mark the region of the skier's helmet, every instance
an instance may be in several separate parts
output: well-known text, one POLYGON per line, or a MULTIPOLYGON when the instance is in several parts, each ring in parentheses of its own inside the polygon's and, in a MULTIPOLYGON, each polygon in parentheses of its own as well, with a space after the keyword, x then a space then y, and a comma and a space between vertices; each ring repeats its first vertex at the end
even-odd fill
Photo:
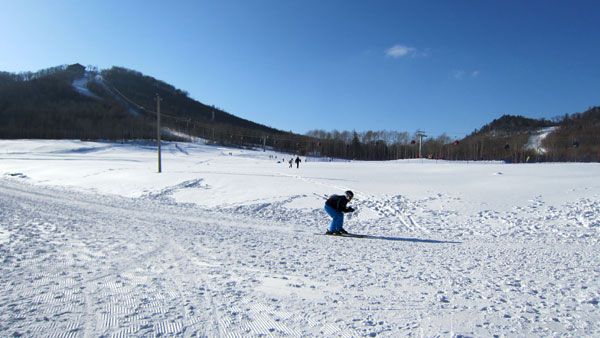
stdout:
POLYGON ((350 200, 351 199, 352 199, 354 195, 352 191, 349 190, 345 192, 346 197, 350 200))

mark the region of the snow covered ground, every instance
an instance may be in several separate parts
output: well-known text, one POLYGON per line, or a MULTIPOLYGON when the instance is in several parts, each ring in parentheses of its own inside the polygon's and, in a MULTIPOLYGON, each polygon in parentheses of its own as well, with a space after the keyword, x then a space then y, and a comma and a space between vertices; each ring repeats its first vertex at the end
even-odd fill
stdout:
POLYGON ((454 163, 424 160, 380 162, 319 162, 303 159, 299 169, 280 162, 292 155, 171 142, 163 145, 163 173, 157 173, 156 146, 150 143, 121 144, 74 141, 0 140, 0 336, 38 337, 314 337, 550 337, 555 336, 586 337, 600 336, 600 164, 540 164, 454 163), (345 221, 346 230, 370 236, 362 239, 324 236, 330 220, 323 209, 324 196, 353 189, 357 212, 345 221))

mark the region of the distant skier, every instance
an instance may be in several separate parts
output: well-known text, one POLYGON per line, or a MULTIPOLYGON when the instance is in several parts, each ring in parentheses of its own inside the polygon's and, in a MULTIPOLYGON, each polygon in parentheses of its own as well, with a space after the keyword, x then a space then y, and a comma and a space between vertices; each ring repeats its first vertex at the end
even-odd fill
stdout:
POLYGON ((344 195, 332 195, 325 203, 325 211, 332 217, 332 221, 330 225, 329 230, 325 233, 328 235, 338 235, 349 234, 343 227, 343 221, 344 217, 343 213, 354 212, 355 210, 351 207, 347 207, 347 203, 351 201, 354 195, 353 192, 348 190, 344 195))
POLYGON ((299 164, 301 161, 301 160, 298 156, 295 161, 296 165, 297 163, 297 168, 299 168, 299 164))
POLYGON ((293 166, 293 159, 292 157, 289 161, 289 168, 292 168, 293 166))

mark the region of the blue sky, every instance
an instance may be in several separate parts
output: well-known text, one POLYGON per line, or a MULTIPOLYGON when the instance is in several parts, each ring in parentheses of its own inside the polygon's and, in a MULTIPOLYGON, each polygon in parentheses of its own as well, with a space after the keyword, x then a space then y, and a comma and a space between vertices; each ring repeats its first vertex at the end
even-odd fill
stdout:
POLYGON ((34 71, 63 64, 80 63, 105 69, 116 65, 133 69, 171 84, 203 103, 219 107, 235 115, 279 129, 302 133, 315 129, 334 130, 392 130, 412 132, 421 129, 435 136, 445 133, 453 137, 461 137, 505 114, 517 114, 535 118, 546 118, 583 111, 600 104, 600 34, 599 24, 600 1, 426 1, 311 1, 274 0, 216 1, 55 1, 0 0, 0 46, 0 71, 34 71))

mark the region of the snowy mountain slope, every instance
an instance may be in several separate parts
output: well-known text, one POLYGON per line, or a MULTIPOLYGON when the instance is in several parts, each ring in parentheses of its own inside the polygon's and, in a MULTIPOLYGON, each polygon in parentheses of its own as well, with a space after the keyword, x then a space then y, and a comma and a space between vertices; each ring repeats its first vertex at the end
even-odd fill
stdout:
POLYGON ((385 337, 494 336, 595 336, 600 333, 598 301, 600 297, 600 270, 597 265, 600 218, 600 183, 597 164, 569 164, 521 165, 427 162, 303 162, 298 170, 278 161, 291 155, 184 144, 164 144, 163 174, 156 174, 156 155, 152 145, 57 141, 0 141, 0 336, 105 337, 145 336, 224 337, 261 336, 380 336, 385 337), (345 221, 348 231, 373 235, 367 240, 314 235, 324 232, 330 220, 322 209, 324 196, 347 189, 355 190, 357 213, 345 221))
POLYGON ((545 128, 541 128, 536 132, 531 135, 528 142, 525 146, 525 150, 534 150, 537 154, 542 155, 548 151, 542 145, 543 140, 551 133, 558 129, 558 127, 547 127, 545 128))
POLYGON ((127 110, 132 116, 136 116, 140 113, 135 109, 141 109, 127 100, 122 95, 118 94, 105 83, 103 77, 96 73, 85 70, 82 77, 74 79, 72 83, 73 88, 79 93, 84 95, 98 100, 103 100, 100 97, 88 89, 88 83, 91 81, 99 85, 116 100, 122 102, 128 106, 127 110))

